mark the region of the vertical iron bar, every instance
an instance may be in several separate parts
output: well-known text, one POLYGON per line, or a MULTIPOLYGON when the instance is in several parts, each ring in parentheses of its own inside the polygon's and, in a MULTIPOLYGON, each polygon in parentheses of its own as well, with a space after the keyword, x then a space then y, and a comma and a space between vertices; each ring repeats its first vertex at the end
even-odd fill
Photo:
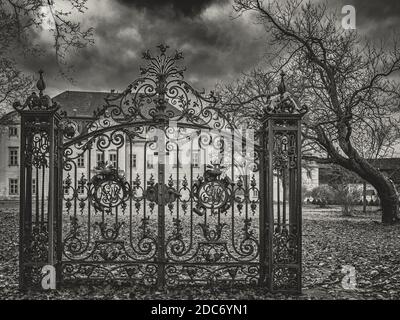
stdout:
POLYGON ((41 220, 35 222, 37 223, 40 221, 40 226, 43 227, 44 225, 44 219, 45 201, 45 180, 46 174, 45 176, 46 167, 44 164, 41 166, 42 174, 42 185, 41 204, 41 212, 40 219, 41 220))
POLYGON ((165 226, 165 208, 164 197, 165 175, 165 160, 166 155, 165 148, 165 134, 161 127, 158 130, 158 195, 158 258, 158 285, 161 289, 165 287, 165 226))
MULTIPOLYGON (((282 215, 283 213, 282 220, 282 224, 285 229, 286 225, 287 219, 286 216, 286 200, 287 202, 286 195, 286 191, 287 193, 286 186, 286 175, 289 171, 289 168, 284 168, 286 167, 282 168, 282 202, 283 210, 282 215)), ((289 167, 289 164, 288 165, 289 167)))
POLYGON ((48 255, 48 264, 54 266, 54 201, 55 184, 54 177, 54 170, 55 166, 54 159, 54 153, 56 152, 55 148, 54 127, 54 118, 50 118, 50 123, 48 136, 49 142, 49 165, 48 196, 48 239, 49 243, 48 248, 49 248, 48 255))
MULTIPOLYGON (((24 183, 25 193, 25 200, 24 223, 24 242, 25 256, 24 263, 28 263, 32 262, 33 258, 32 254, 32 250, 30 250, 31 245, 33 228, 32 205, 32 157, 33 159, 32 151, 33 137, 34 133, 32 132, 33 128, 28 128, 29 132, 27 138, 27 149, 24 156, 29 157, 28 165, 24 164, 25 168, 25 174, 26 174, 24 183)), ((33 270, 31 266, 27 266, 23 271, 24 276, 27 278, 27 285, 32 287, 32 281, 33 279, 32 274, 33 270)), ((37 228, 39 225, 39 221, 35 221, 37 228)), ((32 118, 26 120, 32 123, 32 118)), ((24 161, 28 160, 26 157, 24 161)))
POLYGON ((268 233, 267 231, 268 239, 268 280, 269 290, 273 292, 273 277, 274 269, 273 260, 274 250, 273 246, 274 224, 274 205, 273 201, 274 195, 273 190, 274 170, 273 166, 274 146, 274 132, 273 128, 274 122, 272 119, 268 119, 268 167, 268 171, 267 180, 268 186, 267 195, 268 193, 267 202, 267 209, 268 211, 266 216, 267 220, 267 225, 268 233))
MULTIPOLYGON (((176 171, 177 175, 176 176, 177 180, 176 187, 176 191, 179 192, 180 188, 179 177, 180 179, 180 172, 179 167, 180 163, 179 154, 179 145, 178 142, 176 147, 177 149, 177 173, 176 171)), ((179 218, 179 197, 177 197, 176 200, 176 210, 177 214, 176 216, 178 220, 179 218)), ((178 140, 178 137, 176 137, 176 140, 178 140)), ((177 129, 178 131, 178 128, 177 129)))
POLYGON ((36 220, 39 221, 39 216, 40 212, 39 205, 39 198, 40 200, 39 193, 39 185, 40 187, 39 180, 39 171, 37 167, 35 168, 36 178, 35 176, 36 182, 36 188, 35 192, 36 196, 35 202, 36 220))
MULTIPOLYGON (((57 145, 55 152, 57 152, 57 168, 56 172, 55 183, 57 185, 56 196, 57 194, 56 205, 56 220, 57 218, 56 225, 56 282, 57 288, 60 288, 62 284, 62 259, 63 245, 62 241, 63 233, 62 229, 63 207, 63 158, 62 137, 62 133, 57 126, 57 133, 56 137, 57 145)), ((88 217, 90 214, 88 212, 88 217)), ((57 125, 58 127, 58 120, 57 125)))
POLYGON ((27 284, 25 270, 24 271, 26 256, 25 250, 26 246, 26 210, 26 185, 25 187, 26 179, 26 166, 25 162, 27 138, 26 135, 26 129, 25 125, 26 121, 25 117, 21 114, 20 151, 20 201, 19 230, 19 286, 20 290, 27 290, 27 284))
POLYGON ((296 196, 297 218, 298 231, 297 235, 298 241, 298 248, 297 252, 298 256, 298 269, 297 280, 298 278, 297 284, 298 282, 297 292, 301 294, 302 286, 302 206, 301 199, 302 177, 302 169, 301 164, 302 160, 301 145, 302 141, 301 140, 301 124, 302 122, 300 118, 296 123, 297 125, 297 139, 296 143, 297 143, 296 147, 297 159, 297 192, 296 196))
POLYGON ((268 152, 267 145, 267 140, 265 136, 267 134, 267 130, 264 123, 262 130, 260 141, 261 148, 260 153, 259 185, 260 193, 259 200, 260 198, 259 211, 259 235, 260 257, 260 272, 259 285, 263 286, 268 285, 267 280, 267 261, 268 247, 266 241, 267 232, 266 223, 266 215, 268 211, 266 206, 267 194, 266 182, 267 170, 267 164, 266 153, 268 152))
POLYGON ((277 224, 278 230, 280 230, 281 224, 281 216, 280 211, 281 207, 280 202, 280 176, 284 171, 281 169, 277 169, 276 171, 277 189, 277 224))

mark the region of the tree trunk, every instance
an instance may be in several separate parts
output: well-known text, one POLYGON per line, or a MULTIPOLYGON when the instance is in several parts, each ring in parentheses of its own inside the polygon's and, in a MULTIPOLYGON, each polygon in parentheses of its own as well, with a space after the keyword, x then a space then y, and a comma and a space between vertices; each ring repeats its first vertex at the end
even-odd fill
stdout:
MULTIPOLYGON (((331 157, 328 162, 321 161, 321 163, 333 163, 359 175, 363 179, 374 187, 378 194, 382 211, 382 224, 393 224, 400 221, 398 214, 399 206, 399 195, 395 186, 392 181, 381 172, 370 164, 367 160, 357 157, 357 160, 353 159, 345 158, 338 154, 337 150, 331 148, 328 153, 331 157)), ((308 160, 319 162, 321 159, 314 157, 307 157, 308 160)))
POLYGON ((378 195, 380 199, 380 202, 382 210, 382 223, 385 224, 392 224, 396 222, 397 221, 398 203, 397 194, 395 190, 393 194, 388 194, 385 192, 381 193, 378 189, 378 195))
POLYGON ((346 161, 346 165, 340 164, 350 170, 358 174, 362 178, 372 185, 376 190, 378 194, 382 211, 382 224, 393 224, 398 220, 398 216, 399 200, 398 193, 395 186, 392 181, 381 172, 370 164, 369 164, 367 160, 360 158, 356 160, 352 159, 348 161, 346 161))

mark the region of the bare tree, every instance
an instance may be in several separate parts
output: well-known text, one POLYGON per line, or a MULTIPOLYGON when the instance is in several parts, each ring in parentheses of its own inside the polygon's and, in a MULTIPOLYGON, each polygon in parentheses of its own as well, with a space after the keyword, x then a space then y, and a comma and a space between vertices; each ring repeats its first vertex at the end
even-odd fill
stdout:
POLYGON ((55 57, 60 67, 60 72, 68 77, 65 71, 67 66, 66 59, 70 50, 82 48, 93 43, 93 28, 84 29, 76 18, 77 14, 83 14, 88 9, 84 6, 88 0, 0 0, 0 105, 3 112, 7 105, 17 97, 24 96, 32 86, 32 78, 23 74, 19 69, 14 58, 24 58, 43 53, 43 48, 33 40, 42 32, 46 32, 52 38, 55 57))
POLYGON ((32 41, 36 34, 42 32, 47 28, 53 39, 53 45, 57 59, 62 63, 71 49, 81 48, 93 43, 93 28, 83 29, 81 24, 76 18, 77 14, 83 14, 86 10, 86 0, 2 0, 0 3, 0 32, 1 54, 5 54, 10 51, 14 52, 20 50, 31 53, 39 53, 42 51, 40 47, 32 41))
MULTIPOLYGON (((397 220, 398 198, 393 184, 376 168, 369 163, 368 158, 380 157, 388 153, 399 137, 399 133, 396 116, 393 111, 398 109, 400 98, 400 87, 394 76, 400 69, 400 53, 395 40, 390 48, 363 40, 355 31, 344 30, 339 26, 340 18, 336 12, 329 11, 326 4, 314 4, 300 0, 276 1, 265 4, 258 0, 235 0, 234 10, 241 14, 248 12, 252 13, 256 23, 261 23, 269 36, 271 46, 275 51, 267 71, 257 72, 234 86, 225 88, 222 94, 228 95, 225 99, 230 111, 243 117, 248 110, 240 107, 246 96, 257 94, 264 94, 264 100, 279 70, 284 69, 288 74, 289 86, 297 97, 309 106, 310 110, 305 121, 304 137, 306 150, 310 151, 308 159, 328 163, 334 163, 355 173, 375 187, 381 200, 383 224, 391 224, 397 220)), ((253 101, 252 120, 257 122, 264 103, 258 99, 253 101)))
POLYGON ((13 102, 27 95, 31 92, 33 81, 31 77, 23 75, 16 67, 15 62, 10 59, 0 57, 0 116, 8 110, 7 106, 11 106, 13 102))

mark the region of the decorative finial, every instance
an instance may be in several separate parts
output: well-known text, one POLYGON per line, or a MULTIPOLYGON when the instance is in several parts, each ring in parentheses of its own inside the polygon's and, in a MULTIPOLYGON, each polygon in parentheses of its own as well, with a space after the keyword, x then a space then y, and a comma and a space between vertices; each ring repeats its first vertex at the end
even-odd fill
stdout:
POLYGON ((278 92, 279 96, 275 95, 271 100, 269 106, 266 107, 266 113, 270 116, 280 114, 278 115, 292 116, 296 115, 302 116, 307 113, 308 109, 305 105, 301 106, 298 103, 295 97, 292 96, 287 90, 285 83, 285 74, 282 70, 280 73, 281 79, 280 83, 278 86, 278 92))
POLYGON ((36 86, 39 91, 39 96, 42 97, 43 95, 43 91, 45 90, 46 86, 44 81, 43 76, 44 71, 43 70, 39 70, 38 72, 40 77, 38 81, 37 82, 36 86))
POLYGON ((17 101, 12 105, 17 111, 30 110, 30 111, 37 110, 44 111, 42 110, 51 111, 56 111, 59 109, 59 105, 51 100, 51 99, 48 95, 44 95, 43 91, 45 90, 46 86, 43 77, 43 70, 38 70, 39 78, 36 84, 36 86, 39 91, 39 95, 36 94, 36 92, 32 92, 32 94, 28 96, 24 104, 17 101))
POLYGON ((282 70, 280 74, 281 78, 281 81, 278 87, 278 91, 281 96, 286 92, 286 88, 284 79, 285 75, 284 71, 282 70))
POLYGON ((169 47, 168 45, 161 44, 157 46, 159 49, 161 54, 164 55, 169 47))

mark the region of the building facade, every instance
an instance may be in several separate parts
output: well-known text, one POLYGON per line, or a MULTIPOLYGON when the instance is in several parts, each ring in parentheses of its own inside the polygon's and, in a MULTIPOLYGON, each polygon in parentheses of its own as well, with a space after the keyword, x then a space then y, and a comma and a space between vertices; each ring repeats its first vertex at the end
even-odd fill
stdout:
MULTIPOLYGON (((105 164, 117 168, 132 184, 134 179, 140 178, 146 180, 157 179, 156 165, 159 160, 157 151, 145 146, 145 141, 125 139, 131 141, 121 146, 111 145, 105 149, 94 150, 90 153, 72 149, 74 160, 72 169, 64 172, 64 179, 69 181, 65 189, 65 198, 76 190, 80 194, 85 195, 84 184, 79 182, 86 181, 95 174, 97 168, 105 164)), ((20 120, 17 112, 13 111, 0 118, 0 200, 19 200, 20 144, 20 120)), ((179 166, 179 174, 166 178, 175 186, 181 185, 188 176, 195 177, 201 175, 205 171, 206 165, 215 160, 219 155, 208 149, 196 148, 192 147, 188 150, 171 151, 167 153, 166 162, 166 169, 171 168, 171 172, 176 172, 175 167, 179 166)), ((79 118, 91 117, 96 109, 104 105, 104 100, 108 93, 101 92, 65 91, 53 98, 68 115, 79 118)), ((319 185, 319 167, 315 164, 309 164, 302 174, 303 188, 310 190, 319 185)), ((33 196, 40 191, 47 195, 47 177, 33 172, 34 177, 32 186, 33 196)), ((230 174, 233 180, 245 179, 244 183, 250 183, 251 178, 258 179, 250 173, 236 171, 230 174)), ((257 191, 250 196, 258 197, 257 191)))
POLYGON ((20 168, 19 164, 20 158, 20 123, 19 118, 16 112, 5 115, 0 121, 0 200, 12 200, 19 199, 19 182, 20 168))

